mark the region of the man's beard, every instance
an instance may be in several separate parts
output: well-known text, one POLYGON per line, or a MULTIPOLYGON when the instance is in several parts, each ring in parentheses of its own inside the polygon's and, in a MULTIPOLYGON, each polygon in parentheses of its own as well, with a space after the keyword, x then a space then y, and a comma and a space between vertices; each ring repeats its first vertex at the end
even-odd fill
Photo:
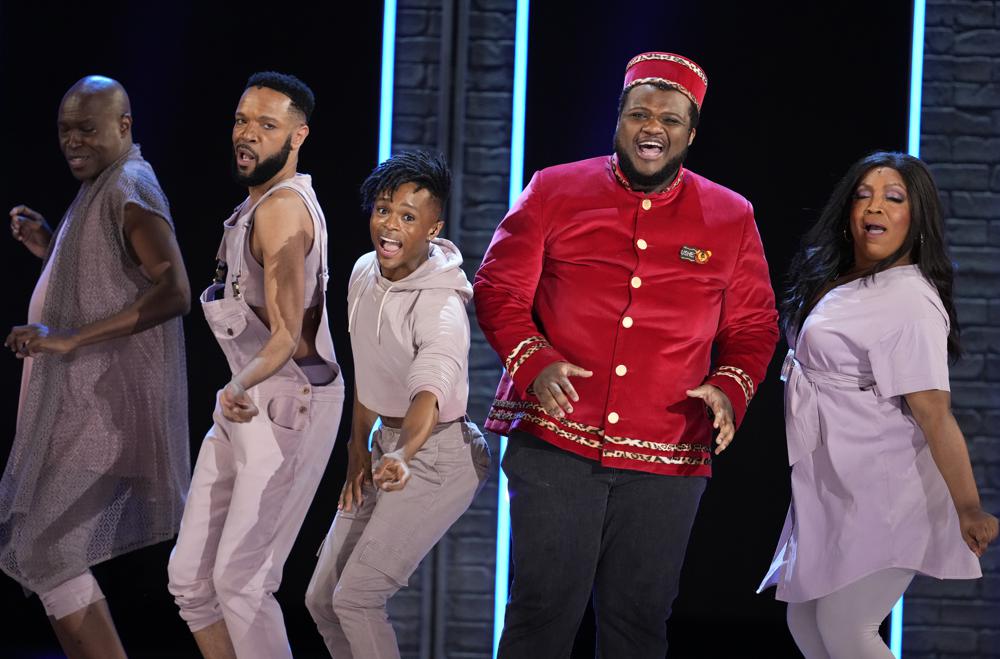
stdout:
POLYGON ((245 175, 241 174, 237 166, 237 157, 234 148, 231 173, 234 179, 238 184, 248 187, 253 187, 261 185, 273 178, 286 164, 291 152, 291 136, 290 134, 285 143, 279 152, 263 160, 259 160, 256 166, 250 173, 245 175))
POLYGON ((639 172, 630 156, 623 147, 619 145, 617 133, 614 142, 614 149, 620 169, 633 189, 642 192, 648 192, 666 185, 675 178, 688 152, 687 146, 675 157, 667 161, 661 169, 649 175, 639 172))

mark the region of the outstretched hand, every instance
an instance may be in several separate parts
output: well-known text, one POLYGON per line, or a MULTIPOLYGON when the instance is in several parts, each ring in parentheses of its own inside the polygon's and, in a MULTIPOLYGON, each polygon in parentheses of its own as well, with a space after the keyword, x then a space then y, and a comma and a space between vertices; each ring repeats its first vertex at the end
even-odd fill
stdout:
POLYGON ((724 451, 733 440, 735 433, 734 413, 731 402, 726 394, 716 386, 707 383, 685 392, 689 397, 702 399, 713 415, 713 427, 719 431, 715 439, 717 446, 714 452, 717 455, 724 451))
POLYGON ((569 378, 574 377, 590 378, 593 373, 579 366, 563 361, 559 361, 546 366, 537 376, 530 387, 547 413, 556 418, 561 418, 573 412, 572 402, 577 402, 579 397, 569 378))
POLYGON ((393 491, 402 490, 410 479, 411 473, 402 449, 400 449, 383 455, 374 466, 373 475, 373 481, 376 487, 385 491, 393 491))

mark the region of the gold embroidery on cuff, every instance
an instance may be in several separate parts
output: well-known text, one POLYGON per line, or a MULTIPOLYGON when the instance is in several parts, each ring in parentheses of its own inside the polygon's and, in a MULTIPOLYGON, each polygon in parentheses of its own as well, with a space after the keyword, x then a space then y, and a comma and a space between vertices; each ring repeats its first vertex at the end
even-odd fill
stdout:
POLYGON ((722 365, 717 368, 717 372, 722 371, 726 371, 734 373, 743 379, 749 390, 751 399, 755 394, 755 384, 752 378, 744 371, 738 367, 726 365, 722 365))
POLYGON ((547 343, 535 343, 521 354, 516 363, 510 368, 508 370, 509 375, 513 378, 516 372, 525 361, 537 352, 549 346, 547 343))
POLYGON ((511 363, 520 350, 532 343, 539 342, 545 342, 545 338, 541 336, 531 336, 521 341, 511 352, 504 361, 505 365, 505 368, 509 370, 511 363))
POLYGON ((739 385, 745 396, 745 401, 748 407, 751 396, 743 379, 737 375, 728 371, 717 370, 713 375, 729 377, 736 381, 739 385))

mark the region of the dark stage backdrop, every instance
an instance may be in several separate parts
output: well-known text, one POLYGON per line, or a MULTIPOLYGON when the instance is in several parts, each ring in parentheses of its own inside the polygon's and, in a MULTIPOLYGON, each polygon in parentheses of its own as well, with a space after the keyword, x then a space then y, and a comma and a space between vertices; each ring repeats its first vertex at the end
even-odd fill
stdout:
MULTIPOLYGON (((356 256, 369 249, 366 218, 359 208, 357 187, 376 162, 382 16, 381 2, 299 4, 279 3, 205 3, 183 0, 157 3, 0 2, 0 87, 3 91, 3 141, 10 153, 0 178, 0 207, 5 215, 14 204, 27 203, 56 224, 78 188, 58 150, 55 121, 58 104, 67 87, 85 74, 100 73, 119 79, 131 94, 135 140, 152 164, 169 199, 195 298, 210 280, 223 221, 246 194, 229 178, 232 116, 248 75, 258 70, 275 69, 296 74, 313 87, 318 101, 299 169, 311 175, 328 220, 331 275, 328 302, 337 352, 349 381, 352 370, 346 328, 346 282, 356 256)), ((171 542, 130 554, 96 569, 131 657, 196 657, 195 647, 166 589, 165 565, 171 542)), ((302 600, 318 546, 334 514, 346 458, 343 435, 286 568, 281 598, 296 656, 327 656, 302 600)), ((226 363, 196 303, 186 320, 191 442, 195 450, 210 424, 215 392, 229 379, 226 363)), ((1 657, 36 656, 33 651, 57 648, 37 598, 25 599, 15 582, 0 575, 1 657)), ((0 331, 23 322, 40 263, 5 233, 0 236, 0 255, 6 284, 0 331)), ((8 353, 0 356, 0 464, 5 463, 13 433, 21 365, 8 353)))
MULTIPOLYGON (((300 168, 312 174, 329 222, 331 262, 330 319, 346 377, 352 375, 342 291, 355 256, 368 249, 366 222, 357 205, 357 186, 375 163, 382 3, 210 7, 187 0, 158 4, 0 3, 0 87, 3 91, 3 136, 9 155, 0 180, 0 211, 25 202, 56 223, 78 187, 59 154, 55 131, 56 108, 63 91, 83 74, 102 73, 121 79, 132 95, 135 137, 158 174, 169 198, 195 295, 210 278, 221 222, 245 193, 229 179, 231 116, 248 74, 269 67, 298 74, 316 89, 318 105, 300 168)), ((830 4, 821 11, 804 9, 797 3, 655 3, 626 0, 613 3, 532 3, 525 181, 536 168, 610 152, 623 64, 640 50, 672 50, 691 56, 706 69, 710 82, 701 124, 688 164, 696 171, 747 196, 754 205, 777 289, 797 240, 849 163, 868 150, 905 147, 910 21, 910 2, 830 4)), ((782 621, 783 609, 769 594, 753 595, 779 531, 788 497, 778 371, 782 348, 733 446, 718 461, 695 528, 671 629, 674 657, 795 657, 782 621)), ((165 589, 166 543, 96 568, 132 657, 195 657, 195 648, 165 589)), ((343 471, 344 445, 340 443, 286 569, 281 598, 296 656, 326 656, 301 600, 319 542, 333 514, 343 471)), ((186 320, 192 448, 208 427, 215 392, 226 380, 226 364, 196 307, 186 320)), ((27 651, 56 648, 37 599, 25 600, 15 582, 0 576, 0 656, 28 656, 27 651)), ((40 263, 10 239, 0 235, 0 255, 7 284, 0 331, 22 322, 40 263)), ((5 461, 13 431, 20 369, 13 357, 0 357, 0 465, 5 461)))
MULTIPOLYGON (((622 0, 612 3, 575 3, 569 12, 564 3, 533 2, 531 7, 526 126, 525 182, 541 167, 611 152, 617 105, 625 64, 635 53, 663 49, 689 56, 704 68, 710 80, 698 132, 687 162, 691 169, 746 196, 753 203, 776 291, 780 291, 788 264, 803 231, 816 217, 836 181, 856 158, 878 148, 906 150, 912 3, 822 3, 743 3, 649 2, 622 0)), ((714 472, 695 526, 670 627, 671 657, 798 657, 784 623, 784 606, 773 599, 773 590, 755 596, 756 588, 770 560, 787 507, 789 495, 779 371, 785 348, 783 342, 733 444, 714 464, 714 472)), ((594 656, 589 615, 578 639, 576 657, 594 656)))

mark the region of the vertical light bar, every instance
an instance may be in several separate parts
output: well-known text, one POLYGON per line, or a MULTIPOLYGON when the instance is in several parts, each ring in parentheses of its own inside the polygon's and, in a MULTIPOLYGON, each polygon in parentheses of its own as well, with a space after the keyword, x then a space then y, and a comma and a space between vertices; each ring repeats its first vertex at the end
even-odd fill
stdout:
MULTIPOLYGON (((911 49, 910 90, 909 102, 908 143, 907 153, 915 157, 919 157, 921 133, 922 85, 924 47, 925 17, 926 4, 925 0, 914 0, 911 49)), ((903 615, 904 597, 900 598, 891 611, 889 628, 890 644, 890 651, 896 659, 902 659, 903 615)))
POLYGON ((902 595, 893 608, 890 617, 890 651, 896 659, 901 659, 902 653, 903 612, 903 599, 902 595))
MULTIPOLYGON (((509 181, 509 207, 513 205, 523 189, 524 161, 524 134, 525 130, 529 0, 517 0, 515 34, 515 48, 509 181)), ((497 524, 495 584, 493 657, 496 658, 504 622, 508 593, 510 538, 509 503, 507 478, 500 468, 498 474, 497 524)), ((500 452, 501 462, 507 446, 507 436, 500 436, 500 452)))
POLYGON ((380 110, 379 125, 378 163, 383 162, 391 156, 394 82, 394 60, 397 5, 396 0, 385 0, 384 5, 381 66, 380 110))
POLYGON ((911 66, 909 112, 908 139, 908 153, 915 157, 919 157, 921 130, 922 80, 924 49, 925 17, 925 0, 914 0, 911 54, 911 66))
POLYGON ((510 171, 509 184, 509 206, 513 205, 523 189, 524 147, 528 43, 528 28, 529 0, 518 0, 516 12, 515 53, 513 87, 512 119, 510 171))
MULTIPOLYGON (((497 520, 494 616, 493 649, 493 659, 497 657, 499 643, 503 628, 508 594, 510 534, 508 486, 507 478, 502 469, 498 469, 497 520)), ((500 436, 499 465, 505 452, 507 444, 507 436, 500 436)))
MULTIPOLYGON (((380 100, 379 134, 378 151, 378 164, 389 158, 391 151, 394 81, 394 66, 396 11, 396 0, 385 0, 384 6, 383 23, 380 100)), ((368 446, 370 452, 374 434, 382 426, 380 417, 375 423, 368 437, 368 446)))

